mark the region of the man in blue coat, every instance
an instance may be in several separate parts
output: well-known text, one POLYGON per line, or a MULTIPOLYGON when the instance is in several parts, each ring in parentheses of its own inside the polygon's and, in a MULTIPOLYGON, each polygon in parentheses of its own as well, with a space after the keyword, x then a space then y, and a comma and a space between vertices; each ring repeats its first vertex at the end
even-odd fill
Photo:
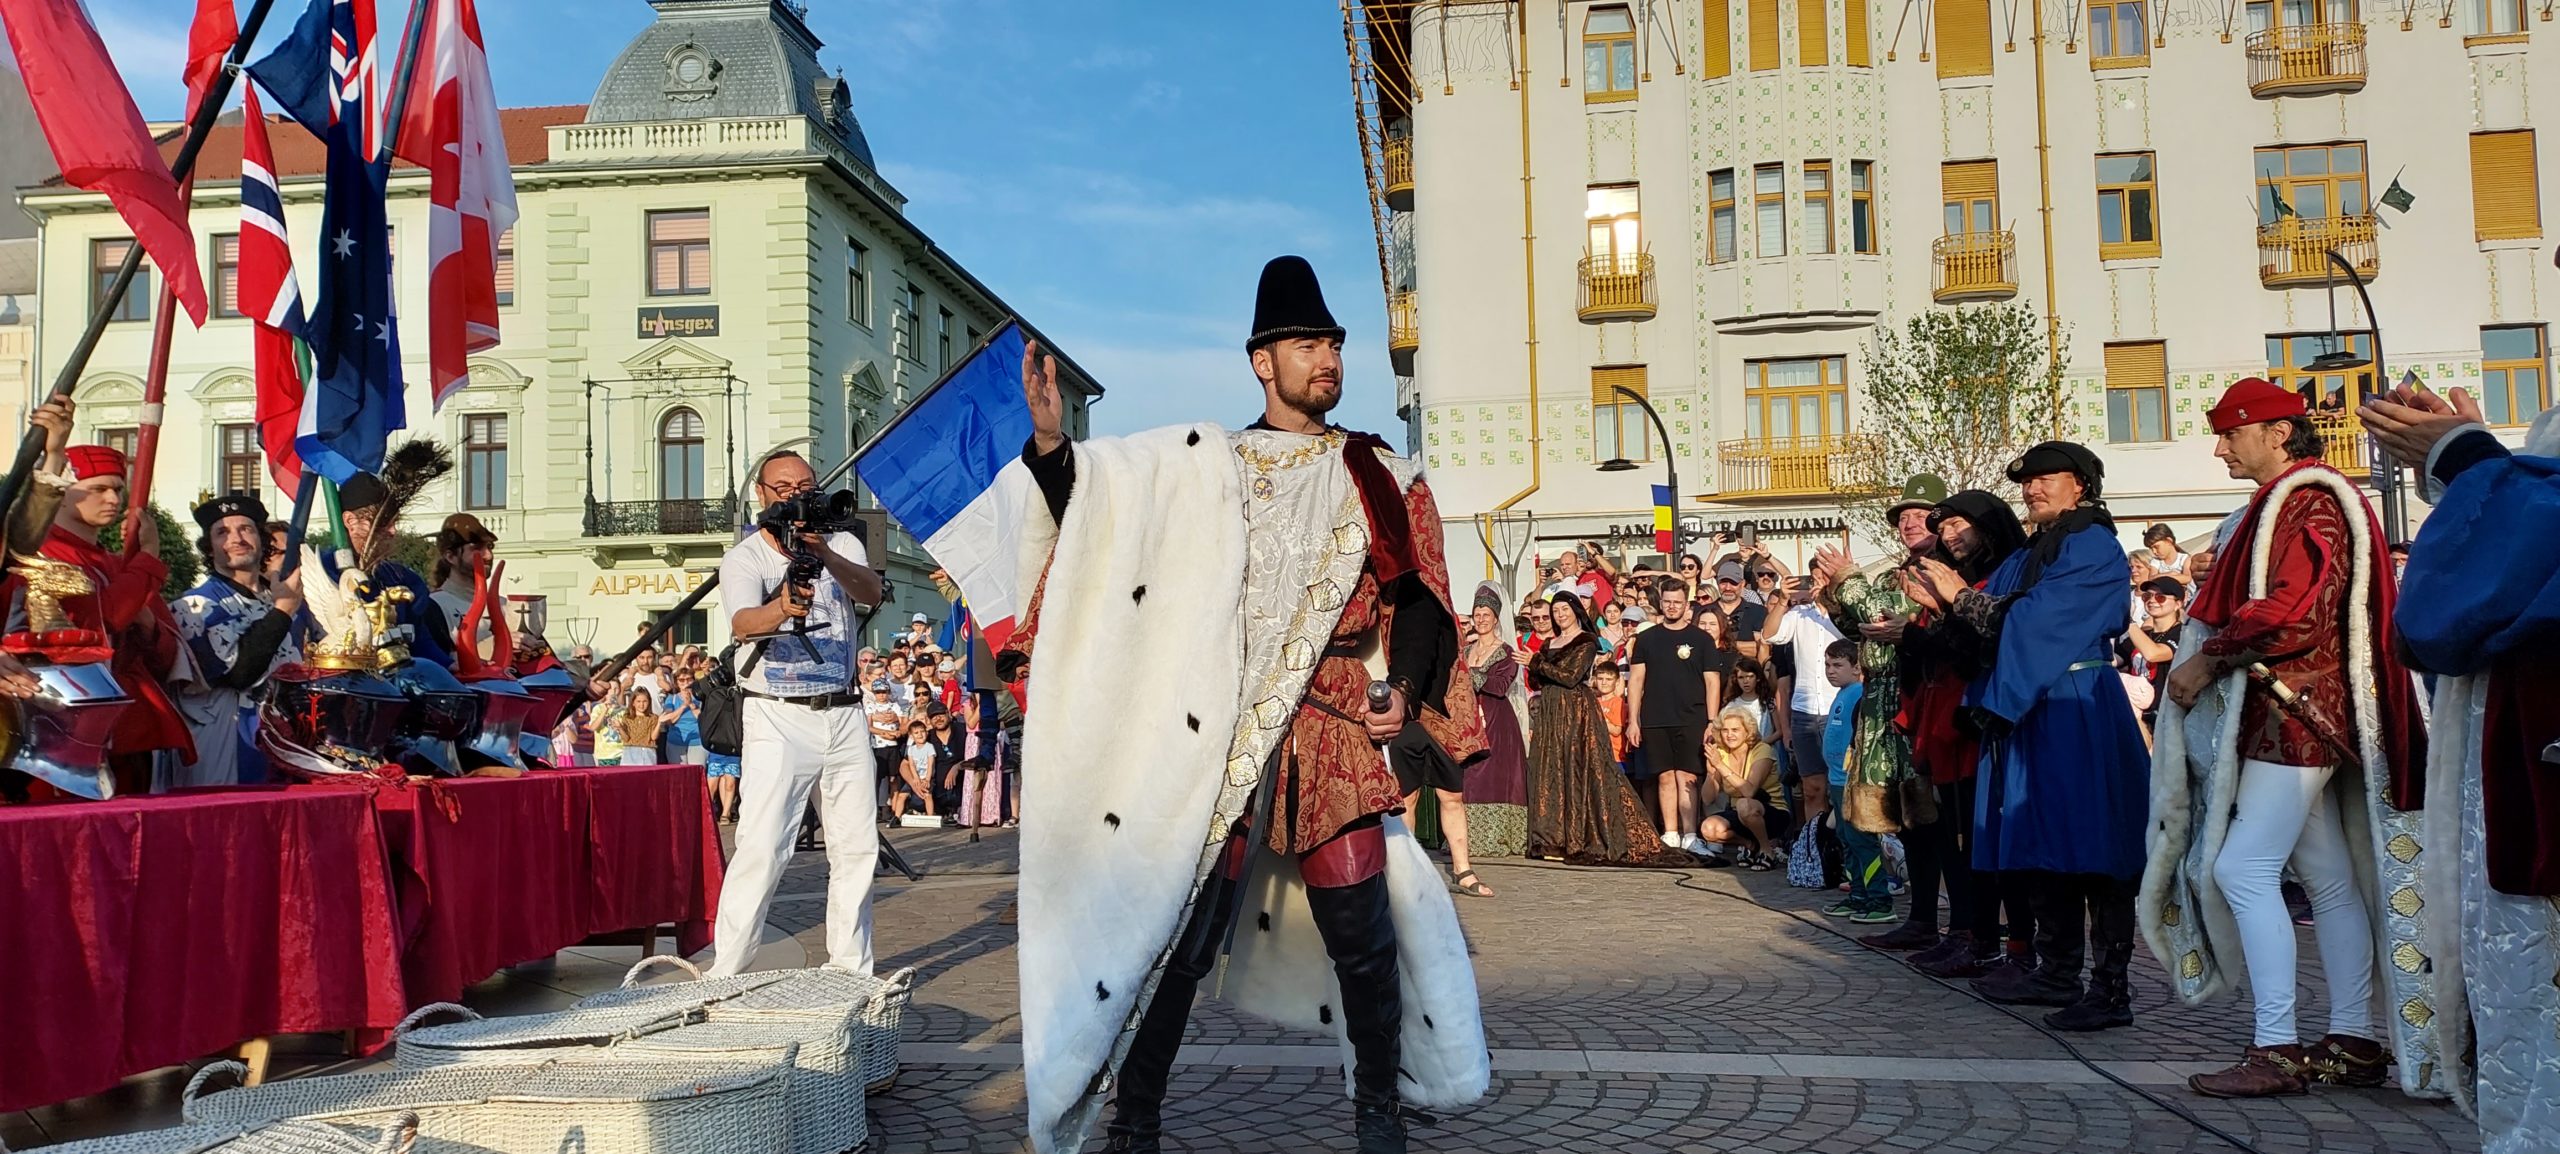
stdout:
POLYGON ((2112 646, 2129 628, 2129 569, 2101 494, 2102 465, 2087 448, 2049 440, 2012 461, 2006 474, 2021 486, 2034 535, 1976 591, 1942 566, 1924 566, 1936 593, 1956 618, 1991 644, 1995 660, 1968 688, 1960 721, 1980 730, 1982 749, 1974 819, 1973 866, 2021 880, 2035 916, 2037 965, 2032 971, 2004 969, 1977 983, 1984 996, 2006 1003, 2062 1007, 2044 1020, 2055 1029, 2085 1031, 2128 1025, 2132 1022, 2127 972, 2135 944, 2135 901, 2144 860, 2149 758, 2131 703, 2111 662, 2112 646), (2086 990, 2080 981, 2084 959, 2094 963, 2086 990))

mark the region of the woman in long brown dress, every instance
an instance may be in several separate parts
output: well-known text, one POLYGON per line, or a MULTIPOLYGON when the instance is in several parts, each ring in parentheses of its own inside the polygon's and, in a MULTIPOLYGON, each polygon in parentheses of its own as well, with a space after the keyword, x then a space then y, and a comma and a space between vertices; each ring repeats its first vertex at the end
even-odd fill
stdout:
POLYGON ((1520 665, 1500 628, 1501 590, 1489 582, 1478 589, 1473 605, 1465 655, 1487 731, 1488 755, 1467 767, 1465 778, 1466 815, 1474 857, 1518 857, 1525 849, 1526 758, 1528 741, 1525 726, 1528 703, 1520 665))
POLYGON ((1528 676, 1539 692, 1532 709, 1534 740, 1529 752, 1528 843, 1530 855, 1589 865, 1670 867, 1696 864, 1686 852, 1663 845, 1613 757, 1596 696, 1587 685, 1598 653, 1586 610, 1576 595, 1561 591, 1550 599, 1556 632, 1529 663, 1528 676))

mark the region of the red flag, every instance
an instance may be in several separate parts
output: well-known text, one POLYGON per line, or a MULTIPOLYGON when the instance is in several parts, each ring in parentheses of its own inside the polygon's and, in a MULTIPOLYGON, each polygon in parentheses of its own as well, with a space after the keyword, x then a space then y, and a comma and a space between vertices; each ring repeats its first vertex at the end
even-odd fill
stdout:
POLYGON ((221 64, 239 36, 232 0, 198 0, 198 8, 189 34, 187 63, 183 75, 188 92, 186 107, 190 121, 220 74, 221 64))
POLYGON ((244 107, 241 188, 242 213, 238 258, 238 310, 254 321, 255 417, 271 471, 281 490, 295 491, 302 468, 295 446, 305 389, 296 340, 304 325, 304 314, 291 261, 266 121, 253 86, 248 91, 244 107))
POLYGON ((510 165, 473 0, 417 0, 432 5, 419 32, 424 41, 414 48, 409 101, 394 132, 394 154, 429 169, 429 364, 433 399, 437 407, 468 382, 467 355, 494 347, 499 341, 496 261, 499 241, 518 217, 510 165))
POLYGON ((74 0, 0 0, 0 13, 36 114, 67 184, 106 195, 198 326, 207 316, 207 299, 185 210, 176 184, 97 34, 74 0))

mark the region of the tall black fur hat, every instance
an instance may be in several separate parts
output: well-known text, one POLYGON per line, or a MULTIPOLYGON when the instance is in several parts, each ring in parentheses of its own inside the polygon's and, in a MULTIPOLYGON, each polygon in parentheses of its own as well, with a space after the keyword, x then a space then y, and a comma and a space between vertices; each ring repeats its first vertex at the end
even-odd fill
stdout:
POLYGON ((1263 269, 1258 286, 1252 332, 1246 344, 1248 353, 1281 339, 1323 337, 1340 340, 1347 334, 1327 308, 1315 271, 1303 257, 1288 255, 1272 259, 1263 269))

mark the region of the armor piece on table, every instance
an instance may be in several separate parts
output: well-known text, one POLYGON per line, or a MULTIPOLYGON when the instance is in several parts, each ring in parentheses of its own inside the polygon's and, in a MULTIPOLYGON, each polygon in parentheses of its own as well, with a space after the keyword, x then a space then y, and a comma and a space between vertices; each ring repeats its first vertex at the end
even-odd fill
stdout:
POLYGON ((397 604, 408 599, 407 589, 378 590, 364 572, 351 568, 332 577, 315 549, 306 543, 302 555, 302 570, 323 579, 305 581, 305 608, 315 625, 315 637, 303 647, 305 663, 282 666, 272 674, 268 696, 260 710, 257 745, 274 766, 296 776, 326 778, 354 775, 397 775, 397 742, 411 710, 410 698, 382 672, 407 660, 403 651, 377 647, 397 604))
POLYGON ((505 614, 494 605, 493 589, 503 577, 504 561, 473 568, 474 596, 455 628, 457 678, 482 696, 482 711, 479 729, 464 746, 465 761, 525 770, 519 742, 539 702, 512 676, 513 636, 505 614), (484 621, 491 635, 484 655, 479 635, 484 621))
POLYGON ((409 711, 409 700, 398 687, 376 673, 352 670, 336 671, 291 664, 271 674, 270 696, 261 709, 257 743, 272 765, 299 776, 321 778, 385 774, 390 754, 409 711))
POLYGON ((562 720, 584 700, 585 690, 568 671, 554 662, 539 671, 519 677, 518 684, 535 699, 523 725, 518 744, 524 756, 547 766, 557 766, 551 736, 562 720))
POLYGON ((403 767, 414 773, 456 776, 468 770, 457 748, 478 733, 484 710, 481 695, 460 682, 449 671, 430 662, 407 661, 385 672, 385 679, 407 697, 410 706, 399 726, 397 756, 403 767))
POLYGON ((101 801, 115 796, 115 782, 106 768, 108 746, 132 699, 111 672, 112 651, 104 632, 75 622, 72 609, 85 605, 94 613, 96 590, 88 574, 76 565, 40 556, 13 554, 9 560, 22 592, 26 630, 0 639, 0 647, 22 660, 41 685, 37 696, 0 703, 0 763, 74 796, 101 801))
POLYGON ((107 662, 62 665, 36 664, 29 666, 42 687, 37 695, 23 699, 0 699, 0 744, 7 766, 65 792, 94 801, 115 797, 114 777, 105 768, 108 746, 115 728, 131 701, 114 677, 107 662))

